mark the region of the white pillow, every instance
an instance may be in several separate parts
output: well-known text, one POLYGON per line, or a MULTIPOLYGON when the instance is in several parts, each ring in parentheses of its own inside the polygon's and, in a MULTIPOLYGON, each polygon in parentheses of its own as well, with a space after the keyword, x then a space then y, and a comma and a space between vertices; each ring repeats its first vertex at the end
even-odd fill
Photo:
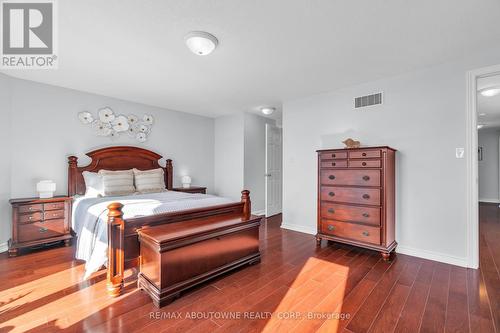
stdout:
POLYGON ((136 190, 141 193, 148 193, 161 192, 165 191, 165 187, 164 174, 163 169, 159 168, 155 169, 142 171, 134 168, 133 170, 136 190))
POLYGON ((99 197, 104 195, 103 186, 103 180, 101 176, 97 173, 96 172, 92 172, 84 171, 82 174, 84 179, 85 185, 86 186, 85 197, 99 197))
POLYGON ((134 174, 132 170, 114 171, 104 170, 100 170, 98 174, 102 177, 103 183, 103 192, 104 196, 108 196, 129 195, 135 193, 134 180, 134 174))

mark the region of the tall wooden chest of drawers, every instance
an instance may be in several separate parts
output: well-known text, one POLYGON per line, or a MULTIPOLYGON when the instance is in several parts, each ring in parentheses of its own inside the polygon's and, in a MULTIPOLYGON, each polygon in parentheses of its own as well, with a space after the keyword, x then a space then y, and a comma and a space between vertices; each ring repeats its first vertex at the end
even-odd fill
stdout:
POLYGON ((318 150, 318 230, 316 238, 318 245, 324 239, 340 242, 375 250, 380 252, 385 260, 389 259, 390 254, 397 246, 395 239, 395 158, 396 150, 386 146, 351 149, 318 150))

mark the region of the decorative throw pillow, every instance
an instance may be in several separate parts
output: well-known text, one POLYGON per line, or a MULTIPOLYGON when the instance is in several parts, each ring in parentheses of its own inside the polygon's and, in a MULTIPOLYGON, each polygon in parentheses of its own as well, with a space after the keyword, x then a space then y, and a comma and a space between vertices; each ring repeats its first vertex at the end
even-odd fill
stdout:
POLYGON ((135 193, 134 180, 134 174, 132 170, 114 171, 104 170, 100 170, 98 174, 102 177, 103 183, 103 190, 104 196, 110 196, 127 195, 135 193))
POLYGON ((138 192, 142 193, 146 193, 161 192, 165 191, 164 171, 160 168, 156 169, 142 171, 134 168, 133 170, 135 181, 135 186, 138 192))
POLYGON ((86 186, 85 197, 97 197, 102 196, 104 195, 103 188, 103 180, 101 176, 97 173, 96 172, 92 172, 84 171, 82 174, 84 179, 85 185, 86 186))

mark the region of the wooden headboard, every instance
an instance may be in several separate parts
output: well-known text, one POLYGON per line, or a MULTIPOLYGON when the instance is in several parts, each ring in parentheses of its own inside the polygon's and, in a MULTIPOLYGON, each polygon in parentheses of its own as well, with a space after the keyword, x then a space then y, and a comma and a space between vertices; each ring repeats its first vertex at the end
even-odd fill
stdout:
POLYGON ((164 169, 165 182, 167 189, 172 189, 173 185, 173 167, 171 159, 167 159, 165 168, 158 163, 162 156, 149 150, 141 148, 129 146, 114 146, 95 150, 86 154, 91 158, 91 162, 88 166, 78 167, 78 158, 75 156, 68 156, 68 195, 73 196, 78 194, 83 195, 86 189, 82 174, 84 171, 97 172, 102 169, 109 170, 128 170, 134 168, 145 170, 160 168, 164 169))

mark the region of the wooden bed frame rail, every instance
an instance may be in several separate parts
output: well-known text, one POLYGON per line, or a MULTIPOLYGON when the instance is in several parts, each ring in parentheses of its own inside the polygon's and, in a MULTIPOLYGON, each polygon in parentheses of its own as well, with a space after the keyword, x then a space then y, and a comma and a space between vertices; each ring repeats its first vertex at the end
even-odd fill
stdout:
MULTIPOLYGON (((123 220, 122 203, 115 202, 108 205, 108 256, 107 279, 107 291, 110 296, 115 297, 120 295, 124 285, 124 274, 126 257, 125 250, 126 237, 137 237, 137 229, 133 229, 133 233, 127 235, 127 229, 133 228, 133 222, 129 226, 129 220, 123 220)), ((156 215, 162 219, 143 227, 147 228, 151 226, 191 219, 238 212, 242 214, 244 219, 250 219, 251 215, 251 205, 250 192, 247 190, 242 190, 241 202, 237 203, 183 211, 166 214, 156 215)), ((138 265, 134 261, 133 266, 138 265)))

